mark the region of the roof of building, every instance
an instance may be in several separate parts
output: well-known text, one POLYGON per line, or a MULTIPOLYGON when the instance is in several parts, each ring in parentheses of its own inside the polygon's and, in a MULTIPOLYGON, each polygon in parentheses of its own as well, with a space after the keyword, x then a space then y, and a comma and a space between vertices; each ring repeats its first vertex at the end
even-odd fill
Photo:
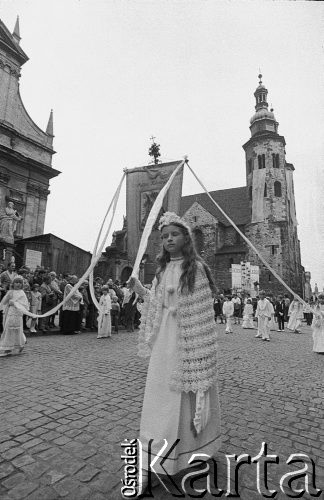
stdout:
MULTIPOLYGON (((250 214, 247 190, 246 186, 234 188, 209 192, 212 197, 227 215, 233 220, 236 225, 244 225, 250 222, 250 214)), ((190 195, 182 197, 180 210, 182 215, 196 202, 198 203, 209 212, 223 224, 226 226, 230 226, 231 224, 209 198, 206 193, 197 193, 199 194, 190 195)))
POLYGON ((59 240, 65 243, 91 255, 91 252, 90 252, 79 247, 57 236, 52 233, 47 233, 45 234, 37 235, 21 239, 17 239, 15 243, 17 244, 32 243, 42 242, 51 244, 50 243, 53 238, 54 239, 59 240))

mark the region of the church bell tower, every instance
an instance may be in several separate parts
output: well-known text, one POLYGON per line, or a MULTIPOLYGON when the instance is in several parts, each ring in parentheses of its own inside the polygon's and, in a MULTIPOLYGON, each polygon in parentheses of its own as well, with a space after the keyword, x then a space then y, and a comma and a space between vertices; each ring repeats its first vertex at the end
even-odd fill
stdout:
MULTIPOLYGON (((246 228, 246 235, 270 264, 296 292, 302 293, 302 284, 301 277, 303 273, 300 260, 300 251, 297 230, 293 176, 294 166, 286 161, 285 138, 278 133, 278 125, 272 109, 268 109, 268 91, 262 82, 262 75, 259 73, 259 84, 254 93, 255 101, 255 112, 250 121, 251 138, 243 146, 246 158, 246 182, 251 218, 246 228)), ((248 260, 252 263, 260 266, 260 286, 266 290, 269 289, 282 291, 282 287, 273 276, 262 264, 254 253, 249 250, 248 260)))

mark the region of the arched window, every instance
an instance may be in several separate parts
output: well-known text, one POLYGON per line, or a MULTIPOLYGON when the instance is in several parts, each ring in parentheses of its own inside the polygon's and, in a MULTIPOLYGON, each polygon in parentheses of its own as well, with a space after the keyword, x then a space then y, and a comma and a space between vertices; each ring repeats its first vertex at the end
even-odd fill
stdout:
POLYGON ((250 186, 249 189, 249 200, 252 201, 252 186, 250 186))
POLYGON ((279 158, 279 154, 272 153, 273 168, 279 168, 280 166, 279 158))
POLYGON ((282 195, 281 183, 279 181, 275 181, 274 184, 274 195, 277 197, 281 197, 282 195))
POLYGON ((279 154, 276 154, 276 161, 275 159, 276 168, 279 168, 280 166, 279 158, 279 154))
POLYGON ((252 171, 252 159, 249 159, 248 162, 248 173, 249 175, 252 171))
POLYGON ((197 253, 200 254, 201 254, 204 248, 204 238, 202 230, 197 228, 193 232, 194 241, 197 253))
POLYGON ((265 154, 261 154, 263 155, 258 155, 258 168, 260 169, 265 168, 265 154))
POLYGON ((264 191, 264 197, 267 197, 267 185, 265 182, 264 191))

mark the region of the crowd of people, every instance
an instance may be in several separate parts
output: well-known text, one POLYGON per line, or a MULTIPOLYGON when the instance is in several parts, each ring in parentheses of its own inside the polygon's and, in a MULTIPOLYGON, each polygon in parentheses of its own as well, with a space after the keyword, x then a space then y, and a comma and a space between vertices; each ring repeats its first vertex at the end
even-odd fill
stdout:
POLYGON ((99 339, 111 337, 111 327, 117 332, 121 323, 131 333, 141 322, 139 336, 139 355, 150 359, 148 368, 140 426, 140 441, 142 445, 143 460, 140 475, 141 496, 150 489, 150 463, 152 454, 164 459, 156 466, 155 473, 175 475, 189 464, 193 450, 202 457, 213 457, 221 445, 220 409, 218 396, 217 367, 217 322, 226 323, 226 334, 231 333, 233 323, 246 328, 254 328, 254 320, 257 319, 257 337, 269 342, 271 328, 283 333, 286 323, 289 330, 299 334, 301 320, 305 317, 307 324, 313 323, 313 351, 324 354, 324 293, 319 295, 316 304, 302 306, 301 301, 287 296, 269 297, 261 289, 257 298, 216 294, 216 289, 209 267, 197 253, 190 228, 186 222, 174 213, 166 212, 159 220, 162 248, 157 258, 158 266, 156 275, 150 287, 144 286, 136 277, 131 277, 128 283, 122 285, 109 279, 105 284, 101 278, 95 278, 93 296, 89 291, 89 282, 83 282, 77 290, 72 290, 79 279, 73 275, 57 275, 54 271, 38 268, 34 273, 25 267, 16 271, 14 262, 0 274, 0 284, 3 297, 0 306, 4 311, 4 329, 0 342, 0 356, 21 352, 24 346, 23 315, 27 321, 29 306, 32 313, 50 313, 46 317, 28 319, 31 333, 39 329, 47 330, 54 326, 55 315, 49 312, 63 299, 59 320, 61 332, 65 334, 79 333, 82 327, 97 329, 99 339), (164 457, 160 456, 162 442, 168 444, 163 449, 164 457))
MULTIPOLYGON (((58 326, 62 334, 77 334, 86 329, 98 332, 97 339, 108 338, 122 327, 131 332, 139 328, 141 315, 142 300, 138 294, 130 289, 128 284, 110 279, 105 283, 102 278, 98 277, 93 280, 94 301, 89 288, 89 281, 84 281, 76 292, 66 301, 62 308, 53 314, 38 319, 19 313, 22 317, 23 331, 33 333, 40 331, 48 331, 58 326)), ((252 297, 248 294, 235 293, 228 295, 213 293, 213 304, 215 321, 225 325, 225 334, 233 333, 233 325, 241 325, 243 329, 258 329, 256 336, 270 342, 270 331, 284 332, 285 328, 298 334, 303 320, 310 327, 313 322, 314 310, 320 310, 321 295, 303 305, 296 299, 291 300, 287 294, 266 297, 264 292, 260 291, 258 296, 252 297)), ((78 276, 67 274, 58 274, 54 271, 38 267, 32 272, 27 266, 16 270, 15 262, 11 262, 6 270, 0 263, 0 302, 9 290, 21 289, 25 294, 27 301, 26 309, 37 315, 44 315, 54 308, 67 297, 78 280, 78 276)), ((0 332, 3 332, 3 313, 0 309, 0 332)), ((314 351, 320 352, 324 349, 320 344, 314 351)), ((24 339, 20 338, 19 349, 23 346, 24 339)), ((4 346, 9 349, 6 341, 4 346)))
POLYGON ((215 321, 226 325, 225 332, 227 334, 233 332, 233 324, 239 325, 242 320, 242 329, 258 329, 257 337, 263 338, 263 340, 270 341, 270 331, 284 332, 286 327, 286 329, 297 334, 301 333, 300 328, 303 321, 309 326, 313 325, 314 321, 314 316, 320 309, 323 293, 310 300, 306 300, 304 305, 295 298, 290 299, 288 294, 283 294, 276 297, 266 295, 261 289, 258 296, 252 298, 249 294, 242 295, 234 293, 233 295, 216 294, 214 297, 214 303, 215 321))
MULTIPOLYGON (((98 331, 98 338, 109 338, 113 332, 117 334, 121 325, 128 331, 132 332, 139 327, 141 314, 140 310, 142 301, 136 293, 131 291, 126 283, 122 284, 109 278, 106 284, 102 278, 98 277, 93 281, 94 300, 90 292, 89 281, 84 281, 60 309, 53 314, 37 319, 22 313, 15 308, 6 317, 14 321, 13 312, 17 316, 15 320, 18 325, 20 317, 22 324, 20 338, 17 331, 19 326, 15 327, 16 334, 11 330, 12 338, 16 336, 16 340, 8 343, 8 338, 0 340, 0 350, 10 352, 14 350, 12 343, 17 344, 19 353, 25 342, 24 332, 36 333, 38 331, 48 331, 58 326, 62 334, 78 334, 84 329, 98 331)), ((21 290, 20 296, 26 297, 24 304, 25 309, 36 315, 44 315, 53 309, 68 296, 74 286, 78 281, 78 277, 70 274, 57 274, 53 271, 39 267, 33 272, 27 266, 16 270, 15 262, 11 262, 6 269, 0 269, 0 300, 2 304, 0 314, 0 332, 4 331, 4 308, 10 308, 12 299, 11 295, 13 290, 21 290)))

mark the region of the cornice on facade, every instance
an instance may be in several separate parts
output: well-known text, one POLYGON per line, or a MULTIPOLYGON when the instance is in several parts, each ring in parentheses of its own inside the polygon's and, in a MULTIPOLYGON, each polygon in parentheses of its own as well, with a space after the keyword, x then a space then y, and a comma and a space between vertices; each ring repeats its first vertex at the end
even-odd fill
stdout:
POLYGON ((0 144, 0 158, 5 159, 9 162, 17 165, 22 167, 31 169, 45 177, 48 180, 57 176, 62 172, 55 169, 37 161, 27 157, 18 152, 5 147, 0 144))
POLYGON ((266 132, 261 132, 258 134, 256 134, 249 139, 242 147, 245 151, 251 145, 258 142, 261 138, 261 140, 265 139, 269 139, 283 143, 285 147, 286 143, 284 136, 279 135, 279 134, 269 131, 266 132))

